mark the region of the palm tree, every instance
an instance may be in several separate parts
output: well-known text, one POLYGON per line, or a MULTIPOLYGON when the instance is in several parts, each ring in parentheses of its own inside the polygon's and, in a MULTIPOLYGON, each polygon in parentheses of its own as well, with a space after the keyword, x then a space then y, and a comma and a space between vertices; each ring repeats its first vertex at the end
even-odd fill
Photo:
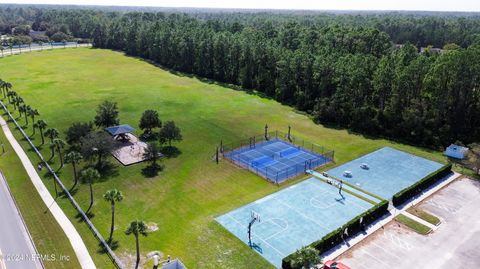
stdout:
POLYGON ((65 163, 69 163, 72 164, 74 176, 74 184, 71 189, 73 190, 77 184, 78 183, 78 179, 77 175, 76 166, 80 161, 83 157, 79 152, 75 151, 71 151, 65 155, 65 163))
POLYGON ((126 231, 125 230, 126 235, 128 235, 132 234, 135 236, 136 244, 136 253, 137 255, 135 269, 137 269, 139 265, 140 259, 139 239, 139 235, 147 236, 147 227, 145 223, 143 221, 139 220, 133 220, 129 225, 126 231))
POLYGON ((36 109, 32 109, 31 107, 28 111, 28 114, 31 118, 32 122, 35 122, 35 116, 38 116, 39 114, 38 110, 36 109))
POLYGON ((291 267, 294 268, 300 268, 309 269, 312 264, 320 263, 321 261, 319 257, 319 251, 314 248, 310 246, 305 246, 295 252, 291 261, 291 267))
POLYGON ((25 108, 25 115, 24 113, 26 125, 28 125, 28 118, 29 114, 32 109, 30 105, 27 105, 25 108))
MULTIPOLYGON (((26 115, 26 105, 24 104, 20 104, 18 107, 18 110, 19 112, 21 118, 24 112, 26 115)), ((18 102, 16 101, 14 101, 14 106, 15 108, 15 104, 18 102)))
MULTIPOLYGON (((0 80, 0 89, 2 92, 3 98, 7 97, 5 95, 4 84, 5 86, 5 80, 4 82, 1 78, 0 80)), ((2 47, 2 54, 3 52, 3 46, 0 46, 1 49, 2 47)))
POLYGON ((103 197, 104 197, 105 200, 111 203, 111 214, 112 212, 111 219, 111 226, 110 233, 109 237, 108 242, 111 242, 112 240, 114 230, 114 226, 115 206, 115 202, 118 202, 124 199, 123 198, 122 192, 116 189, 111 189, 106 192, 103 197))
POLYGON ((64 147, 65 146, 65 142, 61 139, 57 138, 56 137, 53 141, 54 144, 59 156, 60 160, 60 168, 64 168, 62 167, 64 166, 63 159, 61 151, 64 147))
POLYGON ((99 173, 96 169, 92 168, 88 168, 80 172, 80 177, 82 181, 87 183, 89 184, 90 194, 90 204, 86 212, 87 213, 89 212, 93 205, 93 189, 92 185, 94 181, 98 180, 100 178, 100 174, 99 173))
POLYGON ((8 91, 7 94, 7 98, 9 103, 12 104, 13 102, 13 98, 17 96, 17 93, 14 91, 10 91, 6 90, 8 91))
POLYGON ((39 130, 41 135, 42 142, 42 146, 44 143, 44 134, 43 130, 47 127, 47 123, 43 120, 38 120, 36 124, 36 126, 39 130))
POLYGON ((154 142, 152 143, 148 143, 144 153, 143 152, 143 157, 151 161, 153 166, 155 167, 157 164, 157 160, 159 159, 161 150, 159 144, 154 142))
POLYGON ((8 95, 8 93, 12 87, 12 84, 6 81, 4 81, 2 85, 3 85, 3 89, 5 90, 4 95, 5 98, 5 93, 7 93, 8 95))
POLYGON ((55 154, 56 144, 52 141, 51 143, 50 141, 49 147, 51 151, 51 155, 49 161, 53 159, 55 154))
POLYGON ((44 135, 49 137, 51 141, 52 144, 54 142, 52 141, 56 138, 58 138, 59 134, 58 130, 55 128, 50 128, 45 131, 44 135))

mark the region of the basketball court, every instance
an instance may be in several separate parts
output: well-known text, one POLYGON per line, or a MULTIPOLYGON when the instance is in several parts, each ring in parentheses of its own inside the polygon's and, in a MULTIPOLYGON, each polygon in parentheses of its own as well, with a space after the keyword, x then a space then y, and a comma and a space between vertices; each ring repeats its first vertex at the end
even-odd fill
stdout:
POLYGON ((344 192, 340 195, 337 188, 313 178, 311 178, 302 182, 270 195, 216 218, 218 222, 243 242, 249 246, 248 227, 253 215, 260 219, 252 224, 251 235, 251 247, 276 267, 280 267, 283 258, 294 252, 298 249, 320 239, 328 233, 341 226, 356 216, 374 206, 356 197, 344 192))

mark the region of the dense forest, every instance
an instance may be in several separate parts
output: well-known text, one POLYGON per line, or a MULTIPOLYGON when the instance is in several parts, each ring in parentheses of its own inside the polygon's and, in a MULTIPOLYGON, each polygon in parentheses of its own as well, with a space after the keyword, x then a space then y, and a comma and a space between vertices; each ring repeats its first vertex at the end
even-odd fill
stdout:
POLYGON ((459 140, 467 144, 480 139, 480 16, 447 14, 403 14, 399 13, 345 14, 309 13, 233 12, 131 12, 93 9, 11 6, 0 6, 0 31, 4 34, 23 35, 25 31, 14 31, 29 28, 36 31, 45 31, 47 37, 64 34, 64 38, 91 38, 95 47, 113 49, 154 61, 166 67, 224 83, 237 85, 248 91, 254 91, 311 114, 317 122, 346 128, 368 135, 387 137, 429 147, 440 147, 459 140))

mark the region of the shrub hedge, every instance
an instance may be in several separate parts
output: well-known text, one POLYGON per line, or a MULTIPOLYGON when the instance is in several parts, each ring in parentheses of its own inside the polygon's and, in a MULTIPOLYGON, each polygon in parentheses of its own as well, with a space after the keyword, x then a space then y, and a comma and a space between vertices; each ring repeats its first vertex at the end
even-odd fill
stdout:
POLYGON ((392 201, 393 205, 397 206, 402 204, 411 198, 417 195, 422 192, 429 187, 434 183, 440 179, 451 173, 452 164, 447 164, 438 170, 433 172, 414 184, 404 189, 397 193, 393 196, 392 201))
MULTIPOLYGON (((336 229, 329 233, 319 240, 312 243, 310 246, 315 248, 321 253, 325 252, 343 241, 344 237, 344 232, 347 227, 348 229, 348 235, 354 235, 363 230, 363 227, 368 226, 376 220, 384 215, 388 212, 388 207, 389 201, 384 200, 367 211, 355 217, 341 227, 336 229), (360 224, 360 220, 363 216, 363 222, 364 223, 360 224)), ((289 255, 282 260, 282 269, 293 269, 290 264, 293 255, 289 255)))

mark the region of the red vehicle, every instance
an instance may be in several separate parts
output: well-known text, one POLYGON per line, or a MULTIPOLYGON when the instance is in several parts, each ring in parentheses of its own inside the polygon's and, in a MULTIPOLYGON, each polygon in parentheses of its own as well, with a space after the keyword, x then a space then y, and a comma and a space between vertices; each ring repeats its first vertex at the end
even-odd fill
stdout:
POLYGON ((323 269, 351 269, 351 268, 339 262, 333 261, 334 260, 330 260, 324 263, 323 269))

